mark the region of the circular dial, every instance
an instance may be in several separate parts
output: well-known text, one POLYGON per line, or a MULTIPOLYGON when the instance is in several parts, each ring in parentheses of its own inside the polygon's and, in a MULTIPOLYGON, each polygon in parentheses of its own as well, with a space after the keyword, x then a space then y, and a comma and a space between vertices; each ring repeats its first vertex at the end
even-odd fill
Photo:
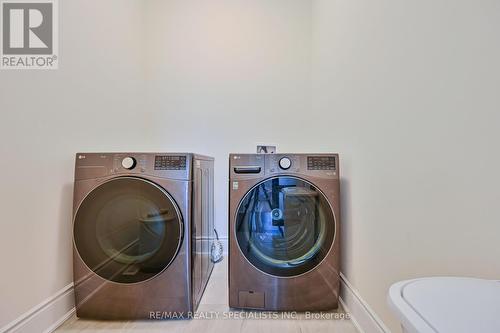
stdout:
POLYGON ((122 167, 129 170, 133 169, 136 165, 136 160, 132 157, 125 157, 122 161, 122 167))
POLYGON ((284 157, 279 160, 279 165, 281 169, 286 170, 290 168, 292 163, 289 157, 284 157))

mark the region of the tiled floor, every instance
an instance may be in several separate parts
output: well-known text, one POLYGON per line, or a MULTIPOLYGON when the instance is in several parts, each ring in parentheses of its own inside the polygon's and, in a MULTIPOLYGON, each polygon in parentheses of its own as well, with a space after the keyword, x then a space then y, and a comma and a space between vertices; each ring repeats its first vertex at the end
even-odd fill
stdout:
MULTIPOLYGON (((259 315, 259 312, 245 312, 246 318, 225 319, 231 314, 235 316, 240 314, 236 311, 230 312, 227 303, 227 260, 216 265, 197 312, 219 313, 219 319, 168 320, 162 321, 95 321, 78 319, 74 316, 64 323, 56 332, 61 333, 92 332, 126 332, 130 333, 139 332, 143 333, 150 332, 206 332, 223 333, 228 332, 232 333, 243 332, 253 333, 266 332, 286 333, 290 332, 311 333, 327 332, 332 333, 354 333, 358 332, 350 320, 346 319, 306 319, 304 314, 297 314, 298 319, 261 319, 249 318, 251 314, 259 315)), ((343 311, 340 309, 329 314, 330 317, 343 315, 343 311)))

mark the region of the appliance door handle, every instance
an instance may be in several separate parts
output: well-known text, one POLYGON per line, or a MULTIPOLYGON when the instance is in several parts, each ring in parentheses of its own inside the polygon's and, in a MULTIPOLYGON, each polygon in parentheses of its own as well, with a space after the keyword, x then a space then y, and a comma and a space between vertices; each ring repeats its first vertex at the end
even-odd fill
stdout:
POLYGON ((261 167, 259 166, 237 166, 239 167, 234 167, 234 172, 237 174, 257 174, 261 172, 261 167))

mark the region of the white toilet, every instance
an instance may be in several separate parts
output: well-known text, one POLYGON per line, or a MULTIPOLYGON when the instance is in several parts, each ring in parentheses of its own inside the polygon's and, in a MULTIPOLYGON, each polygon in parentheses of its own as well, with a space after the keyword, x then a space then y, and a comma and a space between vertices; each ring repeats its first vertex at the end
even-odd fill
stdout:
POLYGON ((469 333, 473 332, 484 333, 500 333, 500 281, 469 278, 447 277, 433 277, 402 281, 390 286, 388 298, 389 305, 399 319, 404 333, 469 333))

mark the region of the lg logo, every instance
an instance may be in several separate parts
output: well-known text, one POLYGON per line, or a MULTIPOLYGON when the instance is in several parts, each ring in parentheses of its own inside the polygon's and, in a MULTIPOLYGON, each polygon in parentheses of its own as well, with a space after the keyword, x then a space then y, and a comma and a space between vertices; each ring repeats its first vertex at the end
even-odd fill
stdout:
POLYGON ((31 0, 30 2, 15 0, 1 0, 2 36, 2 68, 57 68, 57 21, 56 0, 31 0))

